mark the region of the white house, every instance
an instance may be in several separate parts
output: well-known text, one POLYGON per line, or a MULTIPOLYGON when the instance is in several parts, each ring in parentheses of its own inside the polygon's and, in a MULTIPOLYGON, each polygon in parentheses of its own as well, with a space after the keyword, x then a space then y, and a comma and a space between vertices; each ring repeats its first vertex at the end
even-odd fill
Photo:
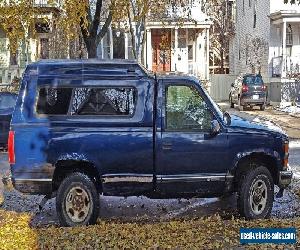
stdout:
POLYGON ((52 27, 51 27, 44 22, 44 19, 53 20, 55 16, 59 15, 59 11, 58 5, 54 5, 50 2, 46 0, 33 0, 33 6, 39 8, 41 13, 35 24, 35 30, 36 32, 35 36, 30 36, 28 40, 28 53, 26 53, 25 42, 23 41, 21 42, 19 47, 15 53, 11 53, 9 46, 9 40, 3 29, 0 26, 0 84, 4 83, 5 84, 10 83, 14 77, 20 77, 27 63, 33 62, 39 59, 45 59, 49 58, 50 51, 49 49, 49 45, 51 34, 52 27))
MULTIPOLYGON (((144 64, 150 70, 157 72, 162 72, 175 71, 193 74, 203 80, 209 80, 209 30, 211 22, 206 14, 201 11, 201 5, 204 0, 194 0, 191 6, 189 15, 184 11, 184 7, 175 9, 170 8, 163 19, 153 16, 148 19, 146 27, 144 29, 146 33, 146 41, 144 49, 144 64)), ((53 58, 53 53, 50 49, 50 44, 53 38, 53 32, 45 27, 37 27, 37 33, 34 38, 30 38, 29 51, 29 58, 25 57, 24 44, 19 48, 16 56, 11 53, 8 48, 8 39, 4 32, 0 28, 0 83, 8 83, 12 80, 14 76, 20 76, 26 64, 40 59, 53 58)), ((97 57, 103 59, 112 59, 116 58, 133 59, 132 46, 130 34, 123 28, 114 28, 111 26, 99 45, 97 49, 97 57)), ((59 15, 59 9, 50 4, 48 0, 34 0, 35 5, 43 9, 49 20, 52 20, 52 15, 59 15)), ((70 52, 65 57, 71 57, 70 52)))
MULTIPOLYGON (((146 33, 146 42, 144 51, 145 65, 148 69, 157 72, 162 72, 175 71, 193 74, 204 80, 209 80, 209 30, 211 23, 208 16, 201 11, 201 6, 202 0, 194 1, 189 18, 183 15, 180 10, 175 13, 170 11, 163 21, 156 17, 150 17, 145 27, 146 33)), ((99 58, 117 58, 132 59, 131 41, 130 34, 120 30, 115 30, 110 27, 109 31, 101 42, 97 53, 99 58)))
POLYGON ((236 0, 236 26, 235 35, 231 42, 230 49, 230 56, 229 61, 231 74, 236 76, 242 73, 250 73, 253 71, 261 73, 266 83, 270 85, 269 92, 271 99, 276 102, 285 100, 289 101, 300 98, 300 93, 297 93, 297 86, 295 87, 294 77, 300 73, 300 5, 296 4, 284 4, 284 0, 236 0), (289 94, 283 90, 288 89, 289 94))

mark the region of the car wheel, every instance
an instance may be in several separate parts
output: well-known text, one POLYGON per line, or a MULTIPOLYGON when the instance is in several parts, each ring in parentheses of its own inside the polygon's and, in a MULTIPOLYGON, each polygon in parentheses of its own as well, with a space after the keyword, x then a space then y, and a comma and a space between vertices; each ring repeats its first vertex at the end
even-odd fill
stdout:
POLYGON ((59 220, 62 226, 76 226, 94 224, 96 223, 98 217, 100 204, 99 195, 95 186, 91 179, 86 175, 82 173, 77 172, 70 175, 65 178, 60 185, 57 193, 56 202, 56 207, 59 220))
POLYGON ((238 103, 238 107, 239 111, 243 111, 244 110, 244 106, 242 105, 241 104, 241 100, 239 96, 238 103))
POLYGON ((232 100, 232 96, 230 94, 229 99, 231 109, 232 108, 234 108, 234 104, 232 100))
POLYGON ((265 110, 265 106, 267 105, 264 104, 262 105, 260 105, 260 110, 263 111, 265 110))
POLYGON ((273 204, 274 196, 274 186, 273 179, 268 169, 264 166, 260 166, 245 173, 245 175, 241 179, 238 192, 238 198, 237 202, 238 208, 240 215, 248 219, 258 219, 267 218, 270 216, 273 204))

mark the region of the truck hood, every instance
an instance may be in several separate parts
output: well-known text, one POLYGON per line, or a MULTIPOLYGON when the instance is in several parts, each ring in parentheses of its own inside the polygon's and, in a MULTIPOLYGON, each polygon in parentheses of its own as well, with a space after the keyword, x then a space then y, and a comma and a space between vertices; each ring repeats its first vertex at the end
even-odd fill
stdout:
POLYGON ((248 132, 253 131, 268 132, 280 134, 286 136, 286 132, 280 127, 274 123, 270 121, 264 120, 258 117, 255 118, 251 121, 236 115, 231 115, 231 122, 229 126, 232 129, 243 129, 243 131, 248 132))

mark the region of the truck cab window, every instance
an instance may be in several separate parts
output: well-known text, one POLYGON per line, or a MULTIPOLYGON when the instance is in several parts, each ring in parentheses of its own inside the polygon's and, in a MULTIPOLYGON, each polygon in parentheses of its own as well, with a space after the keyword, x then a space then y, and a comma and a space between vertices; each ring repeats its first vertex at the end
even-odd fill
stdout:
POLYGON ((168 86, 166 92, 166 129, 172 131, 192 131, 196 130, 205 132, 210 130, 211 123, 212 119, 212 114, 208 108, 206 103, 195 88, 188 86, 183 86, 175 85, 173 86, 168 86))
POLYGON ((62 88, 48 87, 44 87, 39 90, 38 102, 37 103, 36 111, 38 114, 53 115, 66 115, 68 112, 71 97, 72 93, 72 88, 62 88))
POLYGON ((125 116, 129 116, 133 115, 135 109, 136 101, 136 90, 133 88, 126 87, 124 88, 78 88, 74 89, 74 92, 71 110, 71 115, 96 115, 125 116))

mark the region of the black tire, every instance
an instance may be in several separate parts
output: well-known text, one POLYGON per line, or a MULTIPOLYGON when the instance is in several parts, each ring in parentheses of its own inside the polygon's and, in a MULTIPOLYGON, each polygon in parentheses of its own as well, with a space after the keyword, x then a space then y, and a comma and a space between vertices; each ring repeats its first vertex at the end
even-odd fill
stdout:
POLYGON ((232 96, 231 95, 229 96, 230 108, 234 108, 234 103, 232 101, 232 96))
POLYGON ((264 104, 262 105, 260 105, 260 110, 263 111, 265 110, 266 105, 264 104))
POLYGON ((243 175, 240 181, 239 187, 238 194, 237 204, 240 215, 248 220, 253 219, 261 219, 270 217, 271 212, 273 204, 274 196, 274 184, 273 179, 268 169, 262 165, 258 167, 250 170, 243 175), (260 190, 261 188, 255 189, 255 185, 259 185, 257 186, 258 188, 260 183, 263 190, 261 197, 252 191, 256 190, 260 190))
POLYGON ((242 105, 241 104, 241 100, 239 96, 238 103, 238 107, 239 111, 243 111, 244 110, 244 106, 242 105))
POLYGON ((60 185, 58 189, 56 200, 56 208, 59 221, 62 226, 75 226, 88 225, 95 224, 97 220, 99 213, 100 204, 99 195, 95 186, 91 179, 86 175, 82 173, 77 172, 71 174, 64 179, 60 185), (76 220, 75 213, 79 213, 76 220), (67 201, 67 199, 71 199, 71 201, 67 201), (70 208, 66 209, 68 205, 70 208), (72 219, 72 214, 74 215, 72 219), (75 196, 74 191, 76 194, 75 196))

